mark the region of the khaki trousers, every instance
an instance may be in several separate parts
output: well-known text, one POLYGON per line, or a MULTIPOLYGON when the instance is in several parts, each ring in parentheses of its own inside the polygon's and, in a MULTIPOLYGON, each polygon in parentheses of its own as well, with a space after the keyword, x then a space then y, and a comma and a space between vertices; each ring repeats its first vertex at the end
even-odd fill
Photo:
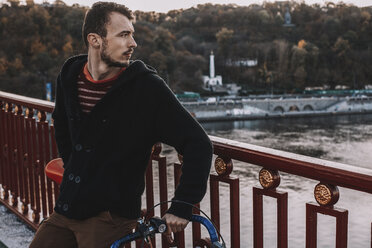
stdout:
POLYGON ((30 246, 30 248, 109 248, 113 242, 131 232, 135 228, 137 220, 130 220, 105 211, 94 217, 83 220, 76 220, 68 218, 55 212, 40 225, 30 246))

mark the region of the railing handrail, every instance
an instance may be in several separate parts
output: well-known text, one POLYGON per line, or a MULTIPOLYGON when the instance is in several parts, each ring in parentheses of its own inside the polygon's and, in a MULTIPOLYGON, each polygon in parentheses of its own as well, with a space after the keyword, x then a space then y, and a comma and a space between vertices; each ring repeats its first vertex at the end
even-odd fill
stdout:
MULTIPOLYGON (((215 153, 219 155, 225 155, 230 158, 265 167, 265 168, 274 169, 296 175, 344 187, 369 193, 372 193, 372 170, 335 162, 325 160, 273 149, 222 138, 213 136, 209 136, 213 142, 215 153)), ((54 102, 51 102, 0 91, 0 100, 29 107, 48 112, 52 112, 54 108, 54 102)))
POLYGON ((372 193, 372 170, 335 162, 310 157, 259 146, 213 136, 209 136, 214 146, 214 153, 223 156, 233 159, 252 164, 262 166, 269 169, 274 169, 292 174, 319 181, 368 193, 372 193))
POLYGON ((0 100, 13 103, 17 105, 21 105, 37 109, 43 111, 48 112, 52 112, 54 108, 54 102, 52 102, 44 100, 37 99, 30 97, 23 96, 11 93, 3 92, 5 91, 0 91, 0 100))

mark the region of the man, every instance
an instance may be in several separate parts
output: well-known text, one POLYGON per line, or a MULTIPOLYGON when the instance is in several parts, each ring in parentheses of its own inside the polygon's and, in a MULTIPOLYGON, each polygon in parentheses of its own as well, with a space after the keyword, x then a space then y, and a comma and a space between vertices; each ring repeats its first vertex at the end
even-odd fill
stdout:
MULTIPOLYGON (((140 61, 130 61, 131 56, 137 45, 134 39, 133 14, 125 6, 113 3, 97 2, 86 14, 83 26, 83 36, 89 54, 72 57, 66 61, 57 79, 56 103, 53 115, 56 139, 60 155, 64 162, 65 171, 54 213, 41 224, 31 245, 32 248, 43 247, 57 247, 101 248, 108 247, 116 240, 132 230, 140 214, 141 196, 144 190, 144 173, 150 157, 152 146, 157 142, 166 143, 174 147, 183 157, 184 164, 181 178, 173 199, 180 200, 195 204, 203 198, 210 169, 212 153, 212 147, 209 139, 201 127, 180 104, 161 78, 157 75, 155 70, 140 61)), ((168 226, 168 238, 171 242, 171 233, 178 232, 184 229, 191 215, 191 207, 174 201, 164 216, 168 226)))

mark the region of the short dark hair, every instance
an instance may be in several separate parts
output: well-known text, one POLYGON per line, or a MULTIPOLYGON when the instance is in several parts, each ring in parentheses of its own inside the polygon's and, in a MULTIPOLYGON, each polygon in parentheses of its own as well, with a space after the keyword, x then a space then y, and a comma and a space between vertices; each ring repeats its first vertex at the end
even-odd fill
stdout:
POLYGON ((95 2, 92 6, 86 13, 82 29, 82 33, 84 42, 87 47, 88 47, 87 35, 90 33, 96 33, 102 37, 106 37, 107 33, 106 25, 110 20, 110 14, 113 12, 117 12, 124 15, 130 20, 134 20, 134 16, 131 10, 129 10, 126 6, 119 4, 111 2, 95 2))

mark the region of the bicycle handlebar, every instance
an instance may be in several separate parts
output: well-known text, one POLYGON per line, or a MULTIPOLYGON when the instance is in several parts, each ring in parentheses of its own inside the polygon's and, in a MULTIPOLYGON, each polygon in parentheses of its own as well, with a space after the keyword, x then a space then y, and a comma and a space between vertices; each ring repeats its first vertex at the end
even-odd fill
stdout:
POLYGON ((217 248, 221 248, 225 247, 225 245, 220 243, 219 240, 217 232, 214 226, 211 221, 204 217, 199 215, 192 215, 191 220, 189 221, 196 222, 197 222, 203 225, 208 231, 213 247, 217 248))
MULTIPOLYGON (((141 238, 148 241, 150 237, 157 233, 163 233, 167 230, 165 221, 157 217, 154 217, 149 220, 149 223, 144 223, 144 220, 142 219, 139 220, 139 224, 138 231, 131 233, 116 241, 111 245, 111 248, 119 248, 121 245, 141 238)), ((190 222, 197 222, 205 226, 208 231, 213 247, 218 248, 225 248, 225 244, 219 242, 219 240, 216 229, 210 221, 206 218, 202 216, 198 215, 192 215, 190 222)))

